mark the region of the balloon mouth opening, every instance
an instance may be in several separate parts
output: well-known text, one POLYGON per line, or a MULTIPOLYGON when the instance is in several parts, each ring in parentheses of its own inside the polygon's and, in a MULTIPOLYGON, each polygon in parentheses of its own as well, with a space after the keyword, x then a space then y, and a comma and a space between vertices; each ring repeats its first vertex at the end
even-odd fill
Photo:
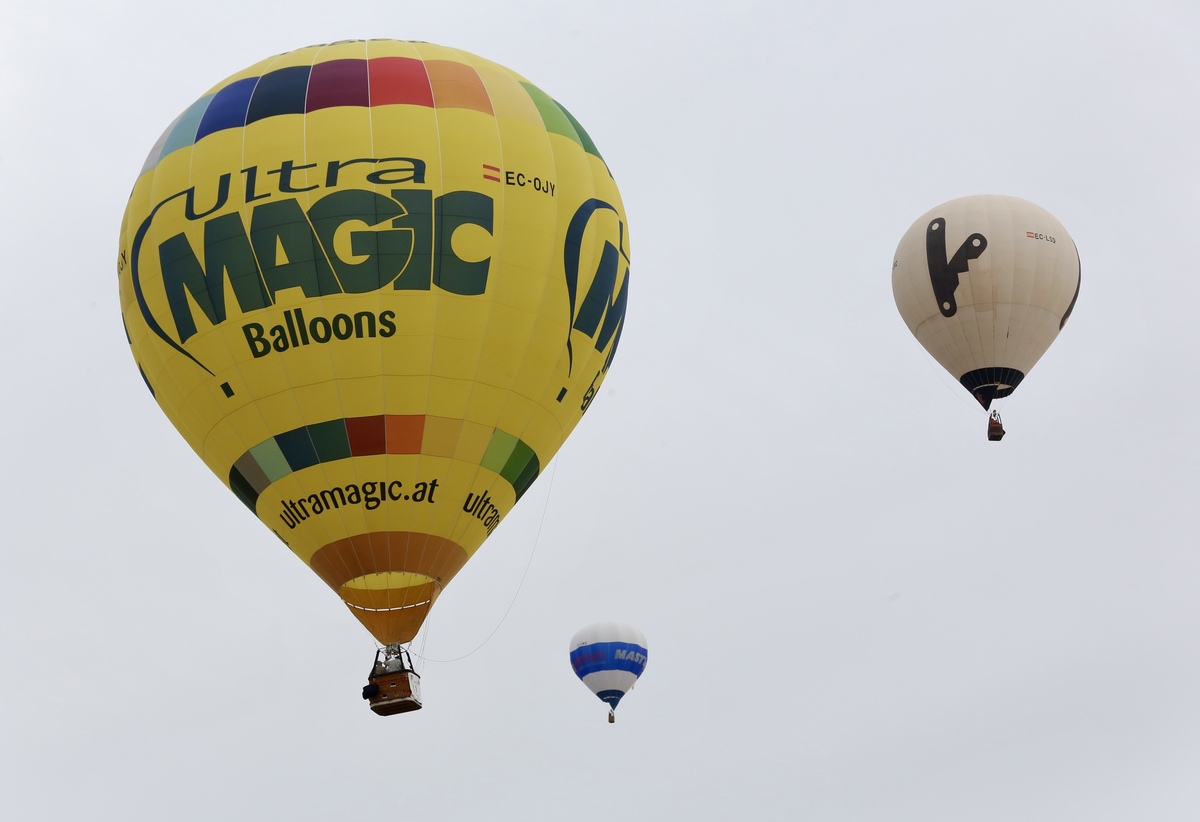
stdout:
POLYGON ((360 575, 344 582, 337 591, 345 603, 353 609, 368 611, 397 611, 423 606, 429 606, 436 597, 439 585, 436 579, 423 574, 404 571, 384 571, 360 575))
POLYGON ((975 398, 985 410, 989 410, 993 400, 1006 397, 1013 393, 1024 378, 1024 373, 1016 369, 1004 367, 989 367, 968 372, 960 378, 960 382, 975 398))
POLYGON ((383 613, 390 613, 402 611, 409 609, 427 607, 432 606, 432 600, 427 600, 408 604, 395 607, 379 608, 371 608, 357 605, 349 602, 344 602, 348 607, 354 610, 359 611, 383 613))
POLYGON ((431 607, 443 588, 465 564, 469 555, 464 548, 451 540, 427 533, 403 531, 379 531, 352 535, 327 544, 315 553, 308 564, 335 591, 358 621, 383 645, 410 642, 419 631, 431 607))
POLYGON ((595 694, 599 699, 609 705, 611 710, 615 710, 625 693, 617 690, 604 690, 595 694))
POLYGON ((412 641, 424 622, 441 588, 440 582, 433 578, 416 572, 385 571, 359 575, 338 587, 338 594, 354 616, 382 644, 404 643, 412 641))

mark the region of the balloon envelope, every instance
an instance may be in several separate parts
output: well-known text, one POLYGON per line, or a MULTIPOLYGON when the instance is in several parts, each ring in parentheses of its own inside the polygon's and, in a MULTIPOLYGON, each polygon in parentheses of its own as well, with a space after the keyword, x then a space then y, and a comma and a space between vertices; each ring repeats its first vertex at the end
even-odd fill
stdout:
POLYGON ((372 40, 308 47, 270 58, 220 82, 182 112, 150 152, 129 199, 121 233, 118 266, 123 321, 137 365, 159 405, 200 457, 250 510, 333 589, 380 643, 411 641, 439 593, 526 491, 584 414, 606 374, 621 334, 628 290, 628 232, 618 189, 591 139, 570 113, 544 92, 510 70, 465 52, 425 43, 372 40))
POLYGON ((614 622, 601 622, 586 627, 577 632, 570 642, 570 662, 575 673, 597 697, 615 709, 623 696, 632 688, 646 667, 648 654, 645 636, 630 626, 614 622))
POLYGON ((946 202, 919 218, 900 241, 893 264, 892 283, 896 304, 906 324, 923 347, 987 409, 994 399, 1010 395, 1058 335, 1074 308, 1080 285, 1080 263, 1074 243, 1058 220, 1035 204, 1011 196, 977 195, 946 202))

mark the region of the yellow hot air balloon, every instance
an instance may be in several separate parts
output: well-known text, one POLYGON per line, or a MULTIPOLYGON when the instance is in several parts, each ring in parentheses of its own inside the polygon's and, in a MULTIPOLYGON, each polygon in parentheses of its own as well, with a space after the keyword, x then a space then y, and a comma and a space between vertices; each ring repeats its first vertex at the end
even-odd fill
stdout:
MULTIPOLYGON (((936 207, 917 220, 901 239, 893 262, 892 283, 895 302, 906 324, 925 349, 970 392, 986 411, 994 400, 1010 395, 1053 342, 1071 314, 1077 299, 1081 280, 1078 250, 1060 222, 1040 206, 1012 196, 978 195, 956 199, 936 207)), ((992 411, 988 439, 999 440, 1004 435, 998 413, 992 411)))
POLYGON ((380 644, 411 642, 437 597, 529 487, 584 414, 606 375, 621 336, 628 292, 629 248, 624 208, 610 172, 582 125, 550 96, 508 69, 465 52, 426 43, 371 39, 308 47, 267 59, 222 81, 184 111, 155 144, 134 186, 123 221, 118 262, 121 306, 133 356, 158 404, 200 457, 259 518, 333 589, 380 644))

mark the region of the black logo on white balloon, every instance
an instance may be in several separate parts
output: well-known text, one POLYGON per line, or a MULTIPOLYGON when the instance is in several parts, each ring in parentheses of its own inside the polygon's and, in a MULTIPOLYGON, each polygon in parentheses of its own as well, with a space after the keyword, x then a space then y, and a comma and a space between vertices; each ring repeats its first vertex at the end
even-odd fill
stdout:
POLYGON ((934 218, 927 228, 926 237, 927 260, 931 284, 942 316, 951 317, 958 311, 954 294, 959 284, 959 275, 968 271, 969 261, 978 258, 987 247, 987 240, 982 234, 973 233, 962 243, 952 257, 947 260, 948 253, 945 238, 945 218, 934 218))

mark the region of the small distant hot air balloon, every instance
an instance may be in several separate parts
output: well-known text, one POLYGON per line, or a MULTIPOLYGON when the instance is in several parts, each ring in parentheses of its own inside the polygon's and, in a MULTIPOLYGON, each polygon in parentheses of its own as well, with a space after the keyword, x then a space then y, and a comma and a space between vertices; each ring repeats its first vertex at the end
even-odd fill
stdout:
MULTIPOLYGON (((960 198, 940 205, 917 220, 900 241, 893 263, 892 284, 897 308, 916 339, 987 411, 994 400, 1008 396, 1015 390, 1057 336, 1071 314, 1080 291, 1081 271, 1077 248, 1060 222, 1041 207, 1013 196, 979 195, 960 198)), ((997 411, 993 411, 989 423, 989 440, 999 440, 1004 433, 997 411)))
POLYGON ((601 622, 583 628, 576 633, 570 644, 570 662, 575 673, 598 698, 609 705, 609 723, 615 722, 615 709, 624 695, 631 690, 646 667, 648 656, 646 640, 640 632, 630 626, 614 622, 601 622))
POLYGON ((382 646, 366 693, 376 713, 393 713, 421 706, 405 644, 413 640, 438 596, 524 494, 589 408, 609 368, 622 332, 628 292, 629 248, 624 208, 610 171, 585 130, 563 106, 513 71, 468 53, 427 43, 371 39, 307 47, 270 58, 225 79, 185 109, 152 149, 135 183, 123 220, 118 259, 121 310, 132 352, 149 390, 191 447, 243 503, 334 591, 382 646))

